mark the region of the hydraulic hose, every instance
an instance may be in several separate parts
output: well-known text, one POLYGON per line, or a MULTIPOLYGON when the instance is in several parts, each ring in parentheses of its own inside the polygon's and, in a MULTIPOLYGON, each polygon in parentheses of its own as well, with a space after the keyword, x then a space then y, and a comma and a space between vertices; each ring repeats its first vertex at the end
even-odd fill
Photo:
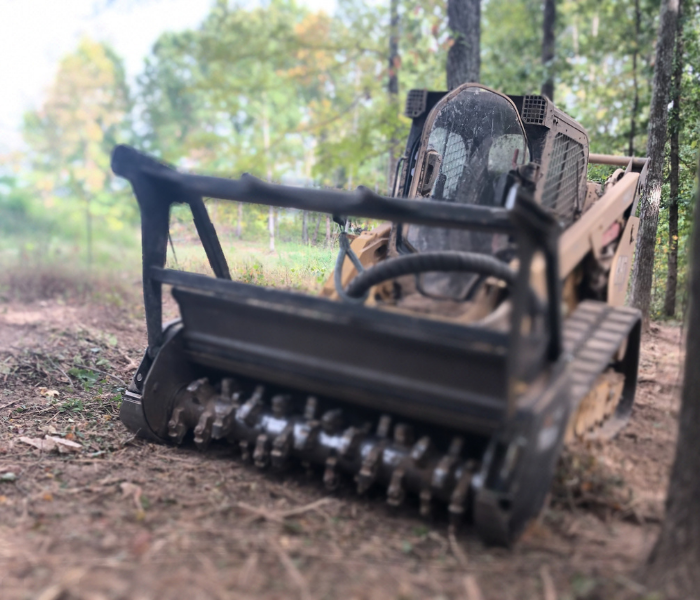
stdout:
POLYGON ((475 253, 455 251, 436 251, 401 256, 381 262, 357 275, 350 283, 345 291, 346 296, 355 299, 364 298, 371 287, 385 281, 406 275, 411 275, 429 272, 466 272, 495 277, 513 286, 516 274, 507 264, 489 255, 475 253))

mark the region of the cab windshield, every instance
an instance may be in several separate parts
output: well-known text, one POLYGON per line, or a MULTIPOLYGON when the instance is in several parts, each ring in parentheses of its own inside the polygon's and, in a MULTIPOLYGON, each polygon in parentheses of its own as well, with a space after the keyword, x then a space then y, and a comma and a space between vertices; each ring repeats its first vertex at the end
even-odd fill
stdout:
MULTIPOLYGON (((465 88, 440 109, 432 123, 425 152, 437 152, 440 169, 426 198, 465 204, 488 206, 502 205, 509 171, 529 161, 527 140, 516 110, 509 99, 476 85, 465 88)), ((456 250, 494 254, 506 245, 506 236, 464 230, 442 229, 412 225, 404 227, 403 239, 417 252, 448 250, 456 250)), ((450 274, 435 273, 422 276, 422 289, 427 295, 459 299, 467 294, 476 276, 462 273, 450 274)))

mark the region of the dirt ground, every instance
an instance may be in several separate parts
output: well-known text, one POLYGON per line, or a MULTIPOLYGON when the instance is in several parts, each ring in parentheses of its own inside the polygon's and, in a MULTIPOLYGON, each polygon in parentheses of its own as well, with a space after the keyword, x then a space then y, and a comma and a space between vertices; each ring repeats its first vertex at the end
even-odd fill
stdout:
POLYGON ((222 446, 203 454, 192 448, 174 448, 142 442, 125 431, 118 418, 119 397, 144 349, 145 329, 139 308, 41 302, 0 304, 0 598, 49 600, 295 598, 306 599, 565 599, 658 598, 633 581, 657 534, 676 436, 681 330, 658 324, 644 343, 638 398, 631 423, 615 441, 606 445, 579 445, 564 454, 547 508, 512 550, 484 548, 468 525, 452 537, 444 520, 429 524, 419 518, 415 505, 392 512, 380 495, 357 497, 349 484, 329 496, 318 477, 299 472, 280 474, 259 472, 222 446))

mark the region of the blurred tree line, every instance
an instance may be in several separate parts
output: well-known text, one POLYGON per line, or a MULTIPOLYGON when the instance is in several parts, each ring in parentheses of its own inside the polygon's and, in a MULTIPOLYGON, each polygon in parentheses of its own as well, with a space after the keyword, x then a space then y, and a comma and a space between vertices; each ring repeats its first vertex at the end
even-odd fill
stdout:
MULTIPOLYGON (((84 38, 75 51, 63 59, 39 109, 26 115, 23 132, 28 151, 0 159, 0 227, 8 234, 31 229, 33 244, 45 250, 54 238, 72 239, 90 261, 94 239, 110 237, 135 245, 138 214, 130 190, 110 173, 109 154, 115 143, 129 143, 180 167, 229 177, 248 172, 267 180, 351 189, 361 184, 385 193, 391 180, 397 144, 406 137, 411 122, 400 114, 405 94, 411 88, 446 89, 445 68, 451 40, 446 0, 387 0, 381 4, 364 0, 338 0, 334 14, 312 11, 291 0, 270 0, 252 9, 228 0, 217 0, 203 23, 194 30, 163 34, 152 49, 137 80, 128 86, 122 61, 108 45, 84 38)), ((542 84, 553 79, 556 103, 588 128, 592 152, 643 155, 645 147, 659 10, 658 0, 556 0, 555 57, 542 61, 543 2, 539 0, 490 0, 481 6, 481 83, 510 94, 539 93, 542 84)), ((678 244, 678 311, 685 305, 685 279, 695 160, 700 132, 699 40, 698 1, 684 1, 682 62, 669 129, 677 132, 678 184, 664 178, 653 296, 654 313, 662 312, 668 268, 666 254, 678 244), (678 226, 669 232, 669 214, 677 210, 678 226)), ((325 216, 222 203, 215 208, 217 219, 244 239, 292 240, 313 244, 326 244, 333 231, 325 216)), ((602 178, 608 173, 598 166, 590 175, 602 178)))

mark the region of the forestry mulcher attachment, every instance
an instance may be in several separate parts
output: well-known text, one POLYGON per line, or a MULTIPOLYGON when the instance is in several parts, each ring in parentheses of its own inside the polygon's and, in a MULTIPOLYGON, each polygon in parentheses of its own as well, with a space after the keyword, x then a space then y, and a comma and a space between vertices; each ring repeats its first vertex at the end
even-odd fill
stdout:
POLYGON ((543 96, 506 96, 478 85, 466 84, 450 92, 410 91, 405 111, 412 125, 391 198, 362 187, 353 192, 272 185, 246 174, 237 180, 180 173, 126 146, 116 147, 112 159, 114 173, 131 181, 142 214, 143 284, 149 347, 122 401, 121 420, 143 438, 178 444, 189 439, 203 449, 215 439, 230 443, 258 467, 278 469, 294 462, 317 467, 331 490, 345 477, 361 492, 384 485, 391 506, 412 495, 426 516, 438 505, 445 505, 452 520, 469 517, 486 543, 509 544, 542 508, 564 439, 613 436, 629 417, 635 393, 640 337, 640 313, 624 305, 638 219, 634 217, 646 160, 589 154, 587 132, 543 96), (319 297, 233 281, 203 197, 329 213, 341 228, 335 273, 319 297), (175 203, 188 204, 215 278, 165 268, 171 206, 175 203), (182 318, 164 326, 162 322, 162 285, 171 286, 182 318), (351 239, 346 232, 347 217, 378 220, 387 223, 351 239), (604 184, 586 181, 589 162, 621 166, 604 184))

